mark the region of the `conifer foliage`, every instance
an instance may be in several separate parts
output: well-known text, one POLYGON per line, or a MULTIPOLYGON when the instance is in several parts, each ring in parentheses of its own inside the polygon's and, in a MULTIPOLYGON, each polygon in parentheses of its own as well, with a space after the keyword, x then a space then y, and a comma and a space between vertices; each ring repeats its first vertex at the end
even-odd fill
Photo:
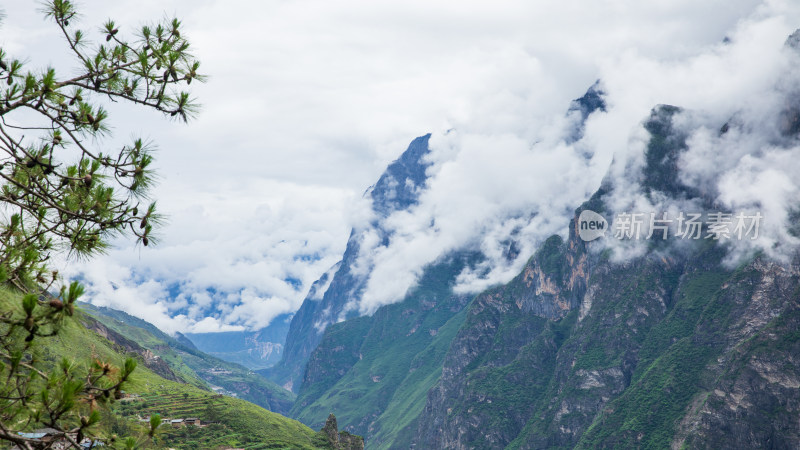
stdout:
MULTIPOLYGON (((154 241, 153 231, 161 218, 148 194, 154 178, 152 145, 138 138, 127 144, 111 144, 108 105, 112 102, 128 103, 158 111, 170 118, 186 122, 198 109, 187 89, 193 81, 203 81, 198 62, 192 57, 179 20, 174 19, 144 26, 127 38, 112 19, 91 33, 79 28, 79 13, 69 0, 48 0, 42 11, 64 37, 64 49, 76 63, 67 68, 27 68, 29 56, 13 55, 0 47, 0 282, 19 292, 17 304, 0 311, 0 438, 22 448, 47 448, 49 444, 27 432, 44 427, 55 431, 59 441, 77 448, 82 440, 98 437, 101 406, 117 397, 137 364, 132 359, 117 367, 95 359, 86 367, 66 359, 55 364, 41 361, 38 349, 71 318, 83 289, 77 282, 60 288, 58 295, 53 295, 60 280, 48 263, 58 254, 73 258, 86 258, 105 251, 113 237, 130 237, 146 247, 154 241)), ((143 440, 105 438, 106 446, 133 448, 143 440)), ((151 435, 158 424, 154 422, 149 431, 151 435)))

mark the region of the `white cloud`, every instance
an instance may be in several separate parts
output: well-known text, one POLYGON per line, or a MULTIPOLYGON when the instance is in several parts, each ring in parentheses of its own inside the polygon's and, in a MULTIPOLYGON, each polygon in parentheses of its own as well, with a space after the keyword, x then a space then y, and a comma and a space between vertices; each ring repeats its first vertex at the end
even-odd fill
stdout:
POLYGON ((393 232, 389 246, 363 247, 362 253, 369 256, 372 273, 359 308, 363 312, 370 313, 380 306, 397 300, 413 285, 424 266, 450 251, 458 249, 471 242, 482 247, 486 255, 490 257, 489 276, 479 280, 466 274, 462 281, 474 290, 502 280, 520 269, 521 265, 533 252, 535 243, 547 236, 564 231, 569 220, 568 212, 587 197, 600 181, 603 172, 598 171, 592 176, 588 169, 589 162, 579 153, 557 142, 534 144, 513 134, 467 134, 461 137, 457 131, 433 137, 431 144, 434 173, 416 208, 392 214, 382 225, 393 232), (501 242, 507 239, 513 229, 518 229, 516 237, 522 245, 520 257, 512 263, 506 262, 501 242), (452 159, 441 161, 437 159, 440 145, 448 156, 453 145, 459 149, 452 159))
POLYGON ((341 189, 266 181, 240 186, 218 187, 216 192, 183 192, 178 189, 170 191, 172 195, 163 198, 165 209, 173 211, 170 222, 163 230, 163 245, 151 248, 132 249, 126 246, 91 261, 63 264, 61 271, 67 275, 84 277, 90 287, 88 298, 142 317, 146 309, 160 304, 159 314, 148 314, 147 318, 169 330, 182 331, 210 330, 215 325, 220 332, 231 326, 257 328, 265 326, 277 315, 294 312, 311 284, 319 275, 336 262, 343 249, 343 237, 351 225, 346 219, 348 205, 355 204, 352 193, 341 189), (110 283, 118 284, 136 293, 136 301, 118 291, 101 287, 110 283), (170 323, 169 317, 179 315, 175 323, 170 323), (150 285, 158 286, 159 290, 143 288, 150 285), (253 193, 266 193, 261 199, 253 193), (283 197, 273 196, 278 191, 283 197))
MULTIPOLYGON (((779 7, 767 15, 768 8, 762 8, 756 15, 740 22, 731 32, 730 43, 714 46, 702 53, 679 64, 635 59, 619 65, 620 69, 608 72, 618 77, 608 77, 623 93, 639 92, 689 109, 675 116, 673 124, 688 136, 686 151, 682 153, 678 163, 680 181, 695 189, 719 210, 748 215, 759 213, 763 216, 757 239, 734 239, 728 242, 730 264, 734 265, 757 250, 779 260, 786 260, 795 252, 800 241, 788 232, 790 211, 797 208, 800 190, 797 180, 800 168, 796 162, 800 152, 795 139, 782 136, 780 128, 784 122, 781 113, 796 100, 800 87, 799 54, 784 47, 783 43, 792 29, 779 7), (642 74, 646 74, 644 83, 636 82, 642 74), (727 122, 726 133, 719 131, 727 122)), ((654 212, 668 211, 673 219, 680 212, 695 212, 703 209, 698 203, 646 197, 641 194, 640 180, 635 177, 643 164, 643 148, 649 136, 640 129, 623 152, 618 152, 610 173, 610 179, 615 188, 610 200, 612 209, 618 212, 654 212)), ((617 258, 622 259, 642 253, 646 248, 644 242, 612 240, 606 242, 615 249, 617 258)))

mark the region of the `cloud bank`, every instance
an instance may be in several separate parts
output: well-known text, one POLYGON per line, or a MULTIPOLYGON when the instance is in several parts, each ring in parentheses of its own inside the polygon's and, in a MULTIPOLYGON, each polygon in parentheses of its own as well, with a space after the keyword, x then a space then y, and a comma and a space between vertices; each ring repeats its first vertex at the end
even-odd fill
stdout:
MULTIPOLYGON (((163 181, 154 193, 170 220, 158 249, 134 249, 123 241, 108 255, 87 263, 69 263, 63 270, 88 282, 91 302, 117 307, 149 320, 168 331, 206 331, 263 327, 277 314, 296 310, 312 283, 341 256, 350 227, 365 221, 361 194, 414 137, 433 131, 429 187, 415 210, 394 215, 387 221, 397 233, 390 246, 375 246, 370 258, 375 270, 359 310, 365 313, 399 298, 415 281, 422 267, 452 249, 474 242, 490 258, 486 266, 462 275, 460 289, 472 291, 512 277, 543 236, 563 231, 571 210, 598 186, 614 155, 635 160, 639 124, 654 104, 669 103, 718 115, 741 107, 738 98, 754 99, 774 81, 769 74, 780 59, 775 50, 800 22, 799 7, 789 0, 677 1, 502 1, 388 2, 300 0, 291 2, 234 0, 105 2, 85 0, 81 4, 87 27, 114 16, 124 29, 164 14, 181 16, 209 81, 194 91, 205 107, 196 121, 180 126, 134 108, 111 106, 120 139, 134 133, 155 140, 161 148, 157 161, 163 181), (609 111, 589 118, 582 141, 565 144, 565 109, 597 79, 603 79, 609 111), (510 232, 522 245, 519 259, 504 259, 504 241, 510 232)), ((6 7, 7 18, 0 31, 0 45, 12 54, 30 55, 33 66, 66 63, 52 42, 60 38, 31 6, 18 2, 6 7)), ((775 180, 760 161, 731 167, 764 183, 775 180)), ((794 187, 775 183, 789 198, 794 187)), ((758 187, 735 198, 758 195, 758 187)))
MULTIPOLYGON (((734 243, 731 260, 757 249, 783 260, 800 242, 788 232, 790 210, 800 205, 796 140, 779 147, 778 125, 789 98, 796 98, 800 82, 797 71, 798 54, 782 45, 797 24, 797 7, 773 2, 759 6, 724 32, 719 41, 698 46, 690 54, 668 57, 663 54, 645 54, 635 47, 621 48, 614 54, 598 51, 598 76, 606 93, 607 111, 597 111, 588 120, 583 138, 570 144, 570 127, 564 125, 565 101, 557 108, 545 98, 536 99, 537 108, 512 102, 489 104, 484 114, 447 125, 459 130, 436 133, 431 141, 433 165, 427 187, 418 206, 409 211, 398 212, 384 222, 393 238, 388 244, 362 250, 374 268, 358 309, 362 313, 372 313, 380 306, 400 300, 419 277, 424 266, 451 251, 466 247, 479 247, 488 258, 477 270, 467 270, 458 278, 457 292, 476 292, 494 284, 507 282, 516 275, 540 242, 553 234, 565 235, 574 210, 596 190, 614 158, 608 180, 614 188, 611 205, 615 211, 660 211, 697 210, 698 204, 677 204, 644 196, 641 184, 645 148, 651 136, 641 126, 656 104, 676 104, 688 111, 674 119, 688 136, 688 148, 679 161, 679 177, 725 210, 759 212, 768 218, 757 240, 734 243), (735 116, 744 126, 717 138, 719 128, 735 116), (509 260, 507 252, 510 238, 522 249, 517 258, 509 260), (510 121, 491 121, 511 110, 510 121)), ((608 242, 616 247, 618 259, 634 256, 647 250, 643 242, 608 242)), ((525 82, 538 87, 550 87, 543 73, 532 72, 525 82)))

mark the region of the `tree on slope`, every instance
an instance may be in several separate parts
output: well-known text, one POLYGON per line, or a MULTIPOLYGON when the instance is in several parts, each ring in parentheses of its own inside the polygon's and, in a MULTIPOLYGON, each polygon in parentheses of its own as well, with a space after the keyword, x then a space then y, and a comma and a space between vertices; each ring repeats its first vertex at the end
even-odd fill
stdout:
MULTIPOLYGON (((36 349, 57 333, 65 321, 74 319, 75 303, 84 290, 76 282, 58 289, 59 275, 49 267, 49 260, 59 254, 72 258, 87 258, 106 250, 112 237, 130 237, 147 247, 153 240, 153 231, 160 218, 147 193, 153 182, 151 145, 139 139, 115 148, 109 147, 109 115, 103 102, 126 102, 159 111, 170 118, 186 121, 196 112, 196 105, 184 89, 195 80, 202 81, 198 63, 189 52, 189 43, 181 33, 181 23, 176 19, 142 27, 132 38, 125 38, 111 19, 100 30, 98 43, 91 42, 87 33, 77 28, 78 13, 70 0, 50 0, 44 7, 44 13, 64 35, 65 47, 80 67, 78 75, 64 76, 54 68, 28 69, 23 59, 0 48, 0 282, 19 293, 20 301, 0 308, 0 415, 0 440, 10 441, 20 448, 48 448, 48 444, 25 431, 45 427, 55 430, 57 440, 78 448, 81 440, 98 437, 101 406, 121 395, 121 389, 136 365, 132 359, 117 367, 95 359, 87 369, 66 359, 57 364, 41 362, 36 349)), ((136 439, 116 440, 106 437, 104 443, 128 448, 138 446, 136 439)), ((158 421, 153 421, 150 432, 151 436, 158 421)))

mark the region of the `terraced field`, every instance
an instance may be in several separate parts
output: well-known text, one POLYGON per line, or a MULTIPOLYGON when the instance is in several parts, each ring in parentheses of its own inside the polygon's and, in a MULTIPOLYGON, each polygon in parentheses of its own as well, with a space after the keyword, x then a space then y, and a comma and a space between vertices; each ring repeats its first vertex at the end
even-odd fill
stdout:
POLYGON ((174 427, 168 423, 162 424, 157 434, 156 444, 179 449, 210 449, 232 447, 250 449, 275 448, 327 448, 328 441, 320 434, 309 433, 308 428, 297 422, 286 419, 242 400, 210 393, 185 385, 174 385, 170 383, 116 403, 114 409, 116 413, 132 422, 148 418, 156 413, 163 419, 174 419, 197 418, 210 425, 200 427, 193 425, 174 427))
POLYGON ((210 405, 221 405, 225 403, 217 396, 209 397, 209 395, 194 395, 187 393, 171 393, 167 391, 145 393, 140 396, 118 404, 117 409, 123 417, 138 415, 144 418, 154 414, 159 414, 163 418, 176 418, 195 417, 202 418, 201 416, 206 413, 210 405))

